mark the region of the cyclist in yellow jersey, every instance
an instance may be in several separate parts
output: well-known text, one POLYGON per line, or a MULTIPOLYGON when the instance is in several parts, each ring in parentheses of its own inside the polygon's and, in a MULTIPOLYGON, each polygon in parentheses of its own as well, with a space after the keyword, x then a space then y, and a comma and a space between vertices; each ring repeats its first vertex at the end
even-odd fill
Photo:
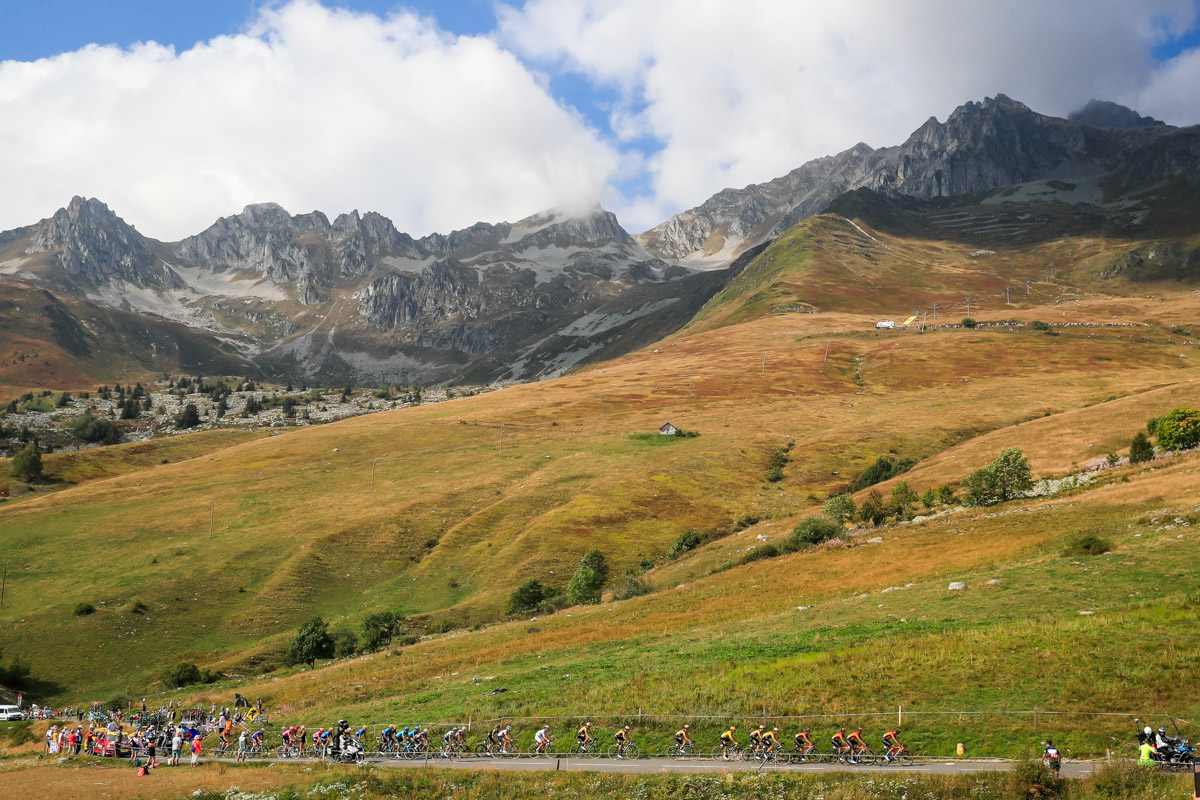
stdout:
POLYGON ((577 739, 580 745, 586 748, 595 739, 591 735, 591 731, 592 723, 588 722, 577 731, 577 739))
POLYGON ((733 733, 737 730, 736 725, 731 727, 721 734, 720 738, 722 750, 722 758, 728 761, 728 754, 731 747, 736 747, 738 743, 733 733))
POLYGON ((769 731, 765 732, 762 736, 761 741, 766 748, 766 753, 771 755, 780 743, 778 737, 779 731, 777 727, 769 731))
POLYGON ((674 737, 678 747, 682 748, 693 742, 690 736, 690 725, 685 724, 681 729, 677 731, 674 737))

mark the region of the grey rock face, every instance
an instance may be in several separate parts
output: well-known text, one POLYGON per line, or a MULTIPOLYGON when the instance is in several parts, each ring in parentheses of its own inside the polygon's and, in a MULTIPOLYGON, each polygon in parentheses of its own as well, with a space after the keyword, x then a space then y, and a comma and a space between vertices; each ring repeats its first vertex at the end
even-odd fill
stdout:
POLYGON ((1090 104, 1079 119, 1067 120, 1039 114, 1002 94, 979 103, 969 102, 955 110, 943 124, 932 117, 899 146, 873 150, 863 143, 835 156, 810 161, 785 176, 766 183, 721 191, 699 206, 682 213, 638 237, 650 253, 664 258, 722 263, 748 247, 775 236, 806 217, 822 212, 833 199, 852 189, 868 188, 887 195, 926 199, 962 195, 1081 171, 1098 176, 1122 170, 1127 181, 1144 181, 1173 175, 1182 170, 1195 173, 1200 128, 1170 128, 1114 104, 1090 104))
POLYGON ((162 273, 157 267, 157 260, 148 240, 117 216, 102 201, 75 196, 67 206, 32 228, 32 238, 25 252, 34 253, 58 250, 59 261, 68 277, 97 285, 116 279, 124 280, 141 287, 162 283, 162 273))

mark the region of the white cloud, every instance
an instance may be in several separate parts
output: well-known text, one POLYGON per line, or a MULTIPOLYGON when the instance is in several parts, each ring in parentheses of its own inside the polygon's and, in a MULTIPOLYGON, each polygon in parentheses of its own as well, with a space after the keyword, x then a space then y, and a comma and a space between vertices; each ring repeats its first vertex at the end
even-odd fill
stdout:
POLYGON ((488 37, 449 37, 428 21, 402 11, 384 18, 329 9, 307 0, 264 10, 245 33, 217 38, 182 52, 148 42, 127 49, 93 46, 36 62, 0 62, 0 231, 52 214, 75 193, 99 197, 148 235, 170 240, 191 234, 248 203, 275 200, 293 212, 375 210, 392 217, 399 228, 418 234, 489 220, 514 219, 555 205, 577 205, 595 198, 618 165, 619 155, 572 111, 559 106, 526 66, 488 37))
POLYGON ((1045 113, 1065 115, 1092 97, 1116 100, 1180 125, 1200 122, 1200 56, 1195 51, 1163 66, 1154 62, 1151 49, 1167 35, 1179 35, 1196 21, 1196 5, 1190 0, 1018 0, 996 3, 931 0, 819 3, 782 0, 529 0, 522 8, 501 7, 501 39, 533 63, 580 72, 593 81, 616 87, 625 100, 611 115, 616 138, 649 134, 663 145, 647 162, 649 192, 638 198, 607 197, 631 229, 649 227, 675 211, 698 204, 719 189, 772 179, 812 158, 832 154, 863 140, 875 147, 898 144, 932 114, 942 119, 963 101, 1004 93, 1045 113))

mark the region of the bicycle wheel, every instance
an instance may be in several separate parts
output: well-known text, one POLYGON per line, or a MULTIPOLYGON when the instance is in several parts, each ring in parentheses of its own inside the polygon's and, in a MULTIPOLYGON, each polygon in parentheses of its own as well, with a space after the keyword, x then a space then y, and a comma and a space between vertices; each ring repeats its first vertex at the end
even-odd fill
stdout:
POLYGON ((625 745, 624 752, 619 755, 625 759, 638 759, 640 756, 640 752, 637 746, 632 743, 625 745))
POLYGON ((710 756, 711 759, 716 760, 721 760, 725 752, 723 746, 717 746, 712 749, 710 756))
POLYGON ((865 748, 854 755, 854 760, 860 765, 868 766, 874 764, 877 758, 876 754, 868 748, 865 748))
POLYGON ((571 748, 568 754, 573 757, 584 757, 589 755, 589 748, 577 741, 571 748))
POLYGON ((604 754, 606 758, 614 759, 618 757, 620 749, 618 745, 614 744, 608 746, 605 750, 604 754))
POLYGON ((474 755, 477 757, 492 757, 493 754, 486 743, 479 743, 474 749, 474 755))
POLYGON ((893 762, 901 766, 912 766, 914 763, 914 757, 906 751, 902 751, 894 757, 893 762))

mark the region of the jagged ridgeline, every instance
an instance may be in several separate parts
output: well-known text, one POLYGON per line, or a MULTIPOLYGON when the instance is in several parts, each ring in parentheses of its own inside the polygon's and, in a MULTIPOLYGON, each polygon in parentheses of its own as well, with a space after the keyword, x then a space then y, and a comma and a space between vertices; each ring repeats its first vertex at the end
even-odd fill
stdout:
POLYGON ((33 314, 29 302, 1 309, 25 336, 16 349, 44 345, 48 370, 0 375, 0 382, 25 386, 112 379, 121 371, 178 369, 330 383, 416 383, 538 379, 634 350, 681 328, 749 262, 737 258, 829 207, 848 192, 865 189, 886 197, 944 202, 993 194, 996 202, 1052 201, 1098 208, 1114 207, 1161 181, 1197 179, 1200 129, 1170 127, 1115 104, 1095 101, 1069 119, 1045 116, 1001 95, 956 109, 943 124, 932 117, 899 146, 874 149, 865 144, 804 164, 778 180, 728 190, 636 237, 625 232, 613 214, 596 207, 577 213, 550 211, 513 223, 479 223, 462 230, 414 239, 378 213, 290 214, 276 204, 252 205, 177 243, 160 242, 143 236, 98 200, 77 197, 47 220, 0 234, 0 278, 9 297, 41 292, 33 314), (168 346, 156 347, 137 334, 149 325, 168 346))

